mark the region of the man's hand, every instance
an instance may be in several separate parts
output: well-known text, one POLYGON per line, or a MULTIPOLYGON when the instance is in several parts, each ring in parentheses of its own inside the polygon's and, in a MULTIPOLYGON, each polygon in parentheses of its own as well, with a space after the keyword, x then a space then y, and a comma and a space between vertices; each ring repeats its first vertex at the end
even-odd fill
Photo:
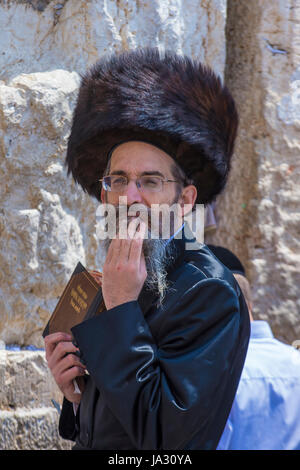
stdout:
POLYGON ((65 333, 54 333, 45 337, 45 341, 46 359, 51 372, 58 386, 64 395, 70 402, 79 404, 81 395, 78 393, 74 393, 74 388, 73 379, 77 378, 76 380, 82 393, 84 386, 83 376, 85 373, 85 366, 81 363, 79 358, 74 353, 79 350, 72 342, 72 337, 65 333))
POLYGON ((132 238, 124 239, 117 238, 112 240, 108 250, 107 256, 103 267, 102 288, 104 301, 107 309, 110 309, 123 303, 137 299, 145 281, 147 276, 146 266, 144 256, 142 252, 142 248, 145 231, 145 224, 141 224, 140 232, 136 232, 132 238))

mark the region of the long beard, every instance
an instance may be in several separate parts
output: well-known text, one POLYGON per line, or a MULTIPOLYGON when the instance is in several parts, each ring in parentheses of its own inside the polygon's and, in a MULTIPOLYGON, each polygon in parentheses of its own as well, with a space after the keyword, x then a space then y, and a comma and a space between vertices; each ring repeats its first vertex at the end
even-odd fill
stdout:
POLYGON ((163 302, 167 290, 169 286, 169 283, 167 279, 167 269, 173 261, 175 257, 175 249, 172 243, 167 243, 167 241, 162 239, 154 240, 149 239, 143 241, 143 253, 144 253, 147 271, 147 277, 145 283, 146 288, 158 296, 160 304, 163 302))

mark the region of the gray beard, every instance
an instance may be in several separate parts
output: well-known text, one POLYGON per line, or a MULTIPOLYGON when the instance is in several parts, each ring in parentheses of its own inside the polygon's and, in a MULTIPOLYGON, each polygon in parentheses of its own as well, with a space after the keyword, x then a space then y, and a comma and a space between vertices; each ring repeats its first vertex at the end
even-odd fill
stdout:
POLYGON ((170 265, 175 259, 175 246, 171 243, 167 243, 167 240, 159 239, 145 239, 143 245, 143 251, 145 258, 146 266, 148 274, 145 283, 146 288, 158 296, 160 304, 162 303, 169 285, 167 278, 167 270, 170 265))
MULTIPOLYGON (((148 239, 144 239, 143 244, 143 254, 144 254, 147 272, 147 277, 144 286, 155 295, 159 297, 159 304, 161 305, 165 297, 169 284, 167 278, 167 268, 171 265, 175 258, 176 252, 174 245, 171 243, 167 243, 167 240, 161 239, 151 239, 149 232, 148 235, 148 239)), ((107 239, 99 241, 99 246, 101 253, 102 262, 99 263, 103 266, 103 265, 106 258, 108 249, 112 240, 107 238, 107 239)))

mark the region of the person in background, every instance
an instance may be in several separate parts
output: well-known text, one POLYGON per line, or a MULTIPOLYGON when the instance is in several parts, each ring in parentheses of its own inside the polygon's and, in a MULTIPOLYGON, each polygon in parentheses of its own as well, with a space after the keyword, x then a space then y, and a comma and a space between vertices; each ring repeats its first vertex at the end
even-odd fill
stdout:
POLYGON ((300 352, 293 347, 274 338, 271 328, 267 322, 253 319, 252 312, 253 305, 250 285, 246 277, 244 268, 238 258, 230 251, 225 248, 207 245, 214 255, 228 268, 232 271, 240 287, 248 306, 251 324, 251 335, 246 359, 234 402, 223 433, 218 445, 217 450, 300 450, 300 352))

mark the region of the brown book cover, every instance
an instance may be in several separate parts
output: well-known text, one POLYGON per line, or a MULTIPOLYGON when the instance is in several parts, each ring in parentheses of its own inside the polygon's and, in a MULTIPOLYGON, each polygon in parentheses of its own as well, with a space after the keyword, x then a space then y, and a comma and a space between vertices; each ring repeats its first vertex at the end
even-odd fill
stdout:
POLYGON ((96 279, 101 279, 101 273, 93 275, 79 262, 76 267, 59 300, 43 332, 43 337, 55 332, 64 332, 72 335, 71 328, 85 320, 86 320, 106 309, 103 300, 101 285, 96 279))

